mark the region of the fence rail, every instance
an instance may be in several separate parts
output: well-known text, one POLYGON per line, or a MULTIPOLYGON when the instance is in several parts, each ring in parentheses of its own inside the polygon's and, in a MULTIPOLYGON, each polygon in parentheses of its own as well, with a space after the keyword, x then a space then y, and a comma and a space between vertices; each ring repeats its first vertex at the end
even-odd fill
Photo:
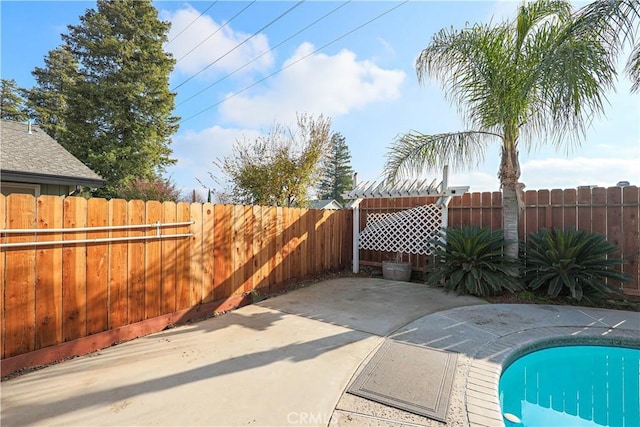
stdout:
MULTIPOLYGON (((624 284, 623 291, 630 295, 640 295, 640 264, 638 259, 640 254, 640 223, 638 219, 640 215, 639 190, 637 186, 624 187, 539 190, 525 191, 523 195, 524 208, 521 212, 519 220, 519 236, 526 241, 527 235, 540 229, 557 227, 563 229, 574 228, 602 234, 620 249, 614 256, 625 259, 627 263, 620 267, 632 277, 631 281, 624 284)), ((500 192, 475 192, 452 198, 448 210, 448 222, 449 226, 462 225, 475 225, 497 229, 502 227, 502 198, 500 192)), ((370 199, 361 202, 360 226, 362 230, 365 226, 367 214, 382 212, 386 213, 435 202, 438 199, 431 197, 416 198, 370 199)), ((392 258, 395 254, 373 251, 360 250, 360 258, 363 264, 377 265, 386 259, 392 258)), ((428 261, 426 256, 404 255, 416 269, 422 269, 428 261)))
POLYGON ((254 290, 264 293, 279 292, 291 280, 349 266, 351 258, 351 213, 347 211, 326 211, 254 206, 241 206, 92 199, 14 194, 0 197, 0 244, 5 245, 0 250, 0 355, 5 359, 43 349, 214 302, 242 296, 254 290), (156 239, 158 223, 162 224, 163 235, 172 239, 156 239))

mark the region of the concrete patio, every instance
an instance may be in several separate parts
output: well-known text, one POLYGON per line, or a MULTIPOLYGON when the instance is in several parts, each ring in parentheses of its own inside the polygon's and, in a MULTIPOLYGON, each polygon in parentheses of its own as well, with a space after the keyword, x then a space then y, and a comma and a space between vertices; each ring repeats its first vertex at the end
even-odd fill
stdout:
POLYGON ((484 377, 495 378, 496 387, 501 364, 516 346, 548 336, 606 334, 621 339, 640 340, 640 313, 566 307, 490 305, 477 298, 455 296, 420 284, 385 281, 381 279, 345 278, 322 282, 194 324, 179 327, 105 349, 3 382, 1 425, 6 426, 35 425, 119 426, 128 425, 201 425, 214 426, 247 425, 271 426, 292 425, 444 425, 438 422, 344 393, 349 383, 381 344, 388 338, 422 345, 459 352, 448 414, 448 425, 501 425, 501 417, 495 408, 494 390, 484 377))

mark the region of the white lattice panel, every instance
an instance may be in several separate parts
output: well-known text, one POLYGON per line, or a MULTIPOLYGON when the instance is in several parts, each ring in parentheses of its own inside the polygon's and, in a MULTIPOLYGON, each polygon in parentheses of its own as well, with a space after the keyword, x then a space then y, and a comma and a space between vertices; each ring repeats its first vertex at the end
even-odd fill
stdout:
POLYGON ((359 244, 360 249, 419 254, 430 254, 430 247, 428 243, 431 239, 439 237, 442 226, 442 205, 430 204, 394 213, 377 213, 367 215, 367 221, 365 229, 360 233, 359 244))

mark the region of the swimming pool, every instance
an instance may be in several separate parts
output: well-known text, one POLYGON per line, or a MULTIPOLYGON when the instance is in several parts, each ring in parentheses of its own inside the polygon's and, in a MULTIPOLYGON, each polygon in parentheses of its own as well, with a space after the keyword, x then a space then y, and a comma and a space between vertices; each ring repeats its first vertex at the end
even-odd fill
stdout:
POLYGON ((499 385, 500 403, 506 426, 635 426, 640 425, 640 349, 603 346, 561 346, 535 351, 517 359, 502 373, 499 385))

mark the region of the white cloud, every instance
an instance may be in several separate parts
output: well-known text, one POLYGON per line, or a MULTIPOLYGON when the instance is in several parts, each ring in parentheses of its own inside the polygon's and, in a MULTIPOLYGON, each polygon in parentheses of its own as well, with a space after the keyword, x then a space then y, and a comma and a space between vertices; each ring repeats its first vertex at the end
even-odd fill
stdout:
POLYGON ((596 185, 606 187, 615 186, 618 181, 627 180, 633 185, 640 185, 640 173, 638 166, 638 151, 635 156, 627 158, 588 158, 584 157, 566 158, 551 157, 539 160, 531 160, 522 164, 522 172, 521 181, 525 183, 528 189, 554 189, 575 188, 582 185, 596 185))
POLYGON ((242 140, 246 138, 250 140, 254 139, 260 135, 259 131, 248 129, 223 128, 219 126, 213 126, 200 131, 188 131, 174 136, 172 147, 174 156, 177 160, 177 165, 170 167, 167 171, 173 179, 186 189, 196 188, 200 186, 197 180, 212 188, 219 188, 208 173, 218 174, 220 170, 212 163, 215 161, 231 154, 233 145, 236 140, 242 140))
POLYGON ((500 185, 497 176, 497 168, 495 173, 490 173, 478 171, 475 171, 463 173, 452 173, 449 179, 449 186, 469 186, 469 192, 500 191, 500 185))
POLYGON ((384 70, 370 61, 358 61, 355 54, 348 50, 343 50, 335 55, 311 54, 315 48, 311 43, 302 43, 290 59, 284 63, 283 68, 292 65, 270 80, 268 88, 259 93, 251 95, 241 95, 230 98, 222 104, 220 112, 225 119, 242 126, 256 126, 268 124, 274 121, 288 123, 295 117, 295 113, 324 114, 328 116, 342 115, 363 107, 371 102, 398 98, 400 94, 400 87, 406 76, 402 70, 384 70), (308 55, 305 59, 299 60, 308 55))
MULTIPOLYGON (((172 13, 163 10, 162 14, 163 20, 169 20, 172 24, 166 48, 178 61, 175 67, 176 71, 183 74, 194 74, 226 54, 247 38, 250 34, 234 31, 229 24, 221 29, 221 24, 216 22, 209 15, 204 15, 198 18, 199 12, 192 7, 188 5, 172 13), (182 34, 178 35, 184 28, 188 28, 182 34), (187 55, 194 47, 195 50, 187 55), (212 33, 216 34, 209 38, 212 33), (204 43, 198 46, 205 39, 204 43)), ((221 59, 205 71, 202 76, 210 76, 215 74, 231 72, 246 64, 269 49, 268 38, 261 33, 221 59)), ((273 63, 273 56, 268 53, 242 70, 243 72, 268 69, 273 63)))

